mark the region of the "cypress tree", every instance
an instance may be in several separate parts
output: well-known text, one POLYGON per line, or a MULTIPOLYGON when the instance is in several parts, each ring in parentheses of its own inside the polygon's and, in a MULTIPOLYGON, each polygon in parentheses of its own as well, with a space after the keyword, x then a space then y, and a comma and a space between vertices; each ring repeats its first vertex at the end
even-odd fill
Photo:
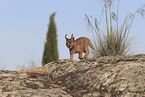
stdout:
POLYGON ((45 44, 44 49, 42 61, 43 66, 44 65, 48 63, 53 61, 58 60, 59 55, 58 54, 57 39, 57 31, 55 22, 54 18, 56 14, 57 13, 52 13, 50 16, 50 22, 48 26, 48 30, 45 44))

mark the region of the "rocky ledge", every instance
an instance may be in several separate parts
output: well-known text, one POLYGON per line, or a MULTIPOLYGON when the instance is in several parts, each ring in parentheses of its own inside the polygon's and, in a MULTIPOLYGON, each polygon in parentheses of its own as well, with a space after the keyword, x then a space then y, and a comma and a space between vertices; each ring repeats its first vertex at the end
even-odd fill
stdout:
POLYGON ((42 72, 38 72, 33 70, 33 72, 29 71, 28 72, 12 71, 0 71, 0 96, 5 97, 26 97, 24 96, 31 97, 105 97, 103 96, 110 97, 145 97, 145 55, 141 54, 142 55, 126 56, 108 56, 87 60, 78 61, 70 62, 67 60, 61 60, 49 63, 45 66, 40 69, 49 71, 47 73, 43 71, 42 72))

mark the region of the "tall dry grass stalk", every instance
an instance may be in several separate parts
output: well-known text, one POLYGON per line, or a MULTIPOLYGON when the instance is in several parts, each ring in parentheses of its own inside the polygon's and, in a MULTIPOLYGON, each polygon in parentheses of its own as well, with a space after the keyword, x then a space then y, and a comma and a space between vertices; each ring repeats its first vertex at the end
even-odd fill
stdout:
POLYGON ((104 4, 104 6, 101 13, 101 17, 98 23, 98 19, 94 18, 91 16, 86 15, 85 14, 87 23, 91 29, 92 33, 93 31, 93 36, 94 44, 96 48, 96 50, 92 52, 94 57, 99 56, 110 56, 121 55, 125 55, 129 53, 130 52, 130 48, 132 39, 129 39, 128 36, 130 32, 131 27, 136 15, 139 14, 143 16, 144 16, 145 10, 145 4, 143 5, 139 8, 133 13, 127 13, 127 14, 121 27, 119 27, 119 8, 120 0, 118 0, 117 10, 116 14, 115 12, 112 12, 112 0, 103 0, 104 4), (100 29, 101 24, 104 14, 105 11, 106 28, 106 32, 108 33, 104 33, 102 29, 100 29), (116 23, 113 23, 114 22, 116 23), (113 25, 114 24, 116 25, 113 25))

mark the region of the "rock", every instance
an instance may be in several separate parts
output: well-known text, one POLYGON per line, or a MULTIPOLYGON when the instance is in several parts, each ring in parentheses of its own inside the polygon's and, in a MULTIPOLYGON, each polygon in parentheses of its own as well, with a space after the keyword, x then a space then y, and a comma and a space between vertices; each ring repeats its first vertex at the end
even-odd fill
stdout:
POLYGON ((128 56, 108 56, 96 58, 95 59, 76 61, 70 62, 66 59, 60 60, 46 64, 46 66, 42 67, 42 71, 38 71, 34 69, 33 71, 30 70, 25 72, 15 71, 0 71, 0 96, 5 97, 19 97, 23 96, 32 97, 102 97, 137 97, 144 97, 145 95, 145 55, 141 54, 140 55, 128 56), (46 71, 47 69, 47 72, 43 72, 46 71))
POLYGON ((123 97, 126 96, 145 96, 145 56, 143 55, 136 55, 134 56, 111 56, 101 57, 94 59, 93 59, 86 61, 80 61, 68 62, 63 61, 63 63, 60 61, 55 62, 46 65, 46 68, 48 68, 51 70, 50 77, 53 81, 56 81, 56 84, 60 86, 66 87, 65 91, 71 94, 72 96, 77 97, 83 96, 85 97, 90 96, 88 97, 99 96, 107 96, 105 97, 112 96, 110 97, 119 96, 123 97))
POLYGON ((37 76, 37 78, 33 78, 29 77, 29 74, 25 72, 11 71, 0 71, 0 97, 72 97, 60 88, 61 87, 55 86, 55 87, 50 85, 47 78, 47 81, 46 78, 48 76, 37 76))

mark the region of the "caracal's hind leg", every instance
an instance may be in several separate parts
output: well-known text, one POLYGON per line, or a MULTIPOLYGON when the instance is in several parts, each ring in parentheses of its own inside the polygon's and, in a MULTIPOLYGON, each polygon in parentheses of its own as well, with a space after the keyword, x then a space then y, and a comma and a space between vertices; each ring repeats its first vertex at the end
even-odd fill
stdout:
POLYGON ((80 52, 79 55, 79 57, 78 57, 80 60, 84 58, 82 56, 83 52, 80 52))
POLYGON ((85 59, 89 59, 89 52, 88 50, 84 56, 85 59))
POLYGON ((90 49, 86 48, 84 57, 85 59, 89 59, 89 50, 90 49))

